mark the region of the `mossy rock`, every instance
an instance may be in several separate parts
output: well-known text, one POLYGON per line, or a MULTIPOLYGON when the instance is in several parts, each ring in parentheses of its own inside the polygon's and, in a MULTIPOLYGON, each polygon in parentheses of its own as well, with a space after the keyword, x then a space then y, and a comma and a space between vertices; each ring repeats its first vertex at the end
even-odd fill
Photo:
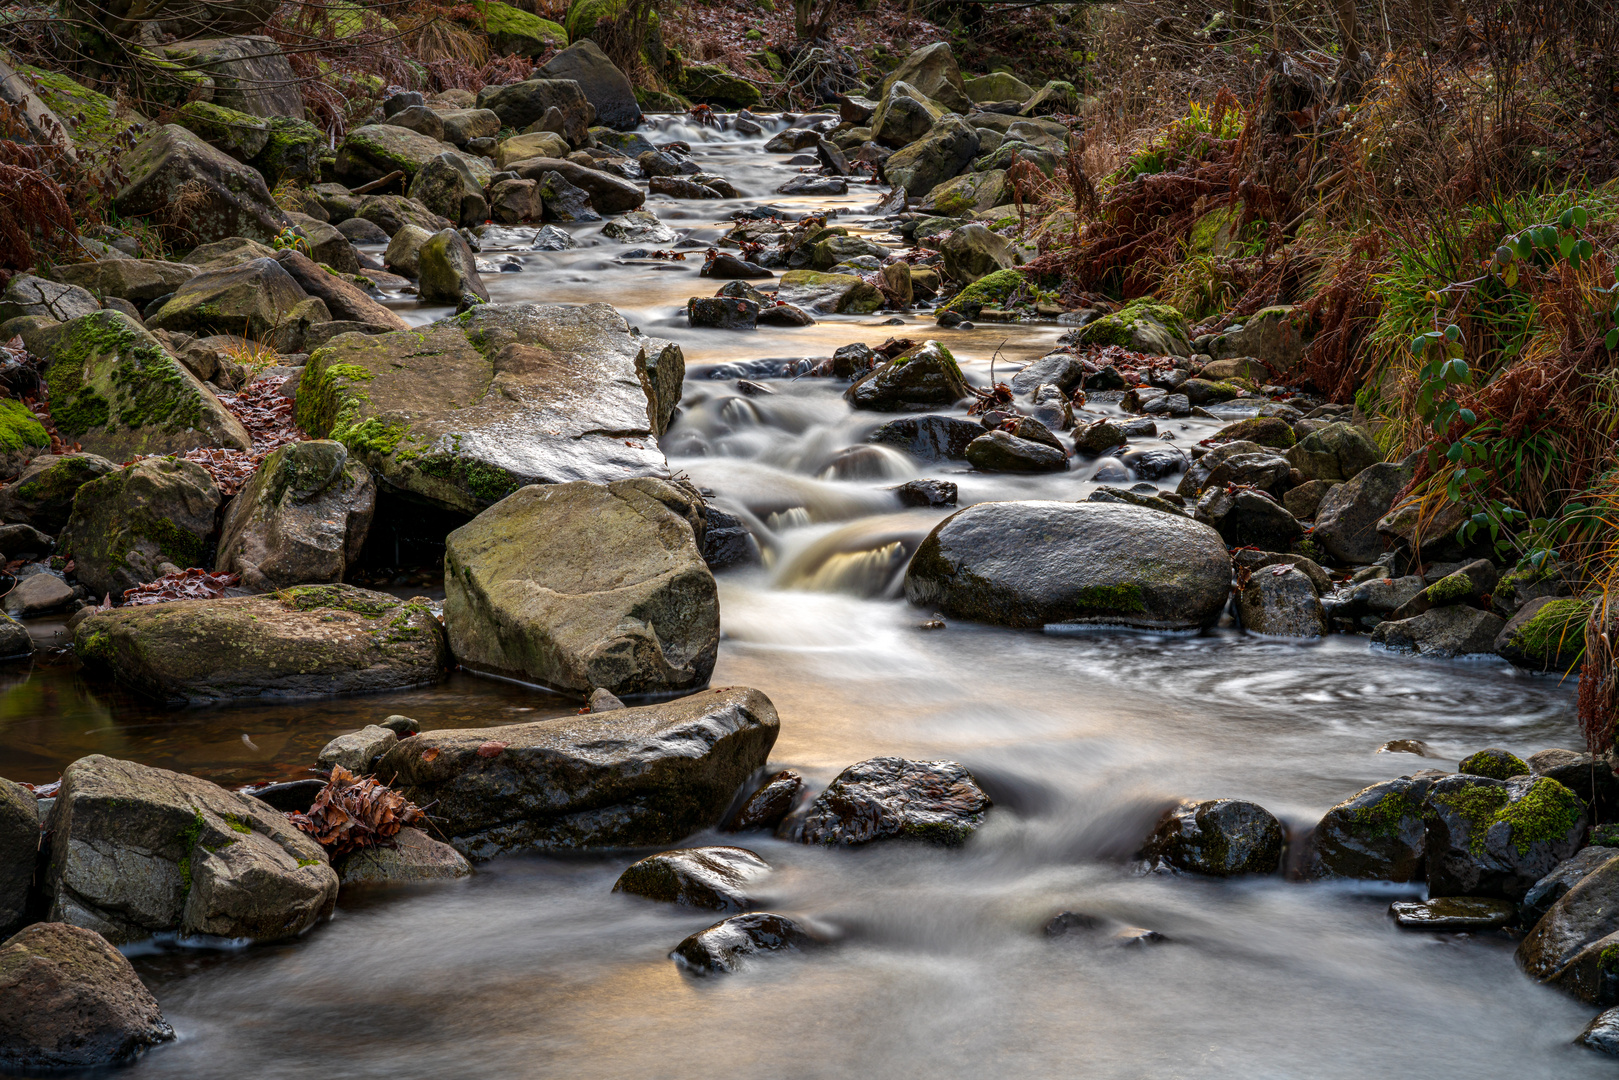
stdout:
POLYGON ((147 119, 135 111, 119 105, 114 99, 86 87, 66 75, 33 67, 24 66, 17 69, 36 89, 40 100, 56 114, 77 144, 91 149, 110 148, 116 145, 124 135, 144 125, 147 119))
POLYGON ((29 524, 50 535, 60 532, 71 514, 75 495, 83 485, 117 470, 117 465, 97 455, 85 453, 63 455, 40 454, 20 474, 0 489, 0 522, 29 524))
POLYGON ((267 185, 273 188, 285 181, 290 181, 308 187, 320 181, 321 175, 320 156, 326 148, 326 140, 320 129, 307 120, 285 117, 274 117, 267 120, 269 131, 264 147, 249 163, 263 175, 267 185))
POLYGON ((1510 752, 1499 748, 1488 748, 1471 755, 1459 763, 1458 772, 1465 774, 1483 776, 1499 780, 1507 780, 1514 776, 1530 774, 1529 764, 1510 752))
POLYGON ((1503 628, 1496 642, 1496 652, 1517 666, 1534 671, 1576 673, 1585 655, 1585 629, 1592 610, 1592 602, 1584 599, 1543 596, 1526 602, 1503 628))
POLYGON ((693 104, 680 94, 637 87, 634 92, 637 103, 645 113, 683 113, 688 111, 693 104))
POLYGON ((492 49, 500 55, 519 56, 537 59, 551 52, 566 48, 569 42, 568 30, 555 22, 496 0, 470 0, 470 6, 482 17, 474 24, 487 35, 492 49))
POLYGON ((15 399, 0 399, 0 451, 8 454, 33 450, 42 451, 48 450, 50 445, 49 436, 40 422, 24 403, 15 399))
POLYGON ((1222 442, 1237 441, 1248 441, 1267 447, 1286 449, 1294 445, 1296 439, 1291 425, 1279 417, 1252 417, 1228 425, 1216 432, 1214 438, 1222 442))
POLYGON ((1519 901, 1535 883, 1578 850, 1584 840, 1587 817, 1584 804, 1575 793, 1551 777, 1522 777, 1509 781, 1463 773, 1436 780, 1426 799, 1426 868, 1430 896, 1491 896, 1519 901))
MULTIPOLYGON (((599 42, 611 35, 614 22, 623 14, 627 6, 627 0, 571 0, 563 22, 568 42, 576 42, 586 37, 599 42)), ((642 52, 649 66, 654 70, 664 68, 670 55, 665 47, 658 13, 649 13, 642 52)))
POLYGON ((1150 296, 1130 301, 1119 311, 1091 322, 1081 332, 1081 343, 1089 345, 1113 345, 1150 355, 1188 356, 1191 348, 1185 316, 1172 305, 1159 303, 1150 296))
POLYGON ((323 40, 342 42, 365 35, 376 38, 397 38, 400 32, 397 25, 378 11, 347 0, 328 0, 324 7, 311 10, 313 25, 323 40))
POLYGON ((75 560, 78 579, 94 594, 121 596, 124 591, 157 579, 172 571, 206 566, 221 495, 209 474, 190 461, 163 457, 149 457, 80 487, 71 516, 58 542, 59 551, 75 560))
POLYGON ((685 67, 679 89, 684 96, 695 102, 731 108, 746 108, 758 104, 762 98, 759 89, 752 83, 715 64, 701 64, 685 67))
POLYGON ((1014 294, 1030 285, 1028 279, 1020 270, 1010 268, 991 273, 966 286, 942 309, 957 312, 968 318, 976 318, 984 307, 1003 307, 1014 294))
POLYGON ((188 129, 211 145, 240 161, 249 162, 265 148, 270 136, 269 123, 262 118, 206 102, 189 102, 176 111, 172 122, 188 129))
POLYGON ((1232 254, 1235 243, 1235 231, 1238 213, 1227 206, 1208 211, 1193 222, 1188 241, 1188 251, 1194 255, 1224 256, 1232 254))

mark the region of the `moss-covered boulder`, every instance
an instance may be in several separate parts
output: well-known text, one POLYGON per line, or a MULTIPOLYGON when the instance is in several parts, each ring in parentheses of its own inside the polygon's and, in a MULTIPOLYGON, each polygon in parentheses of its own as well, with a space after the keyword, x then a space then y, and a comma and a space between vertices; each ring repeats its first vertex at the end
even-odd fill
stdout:
POLYGON ((1457 771, 1464 774, 1482 776, 1500 780, 1507 780, 1515 776, 1528 775, 1532 768, 1515 754, 1500 748, 1487 748, 1471 755, 1459 763, 1457 771))
POLYGON ((1262 309, 1246 319, 1240 329, 1227 331, 1215 337, 1208 346, 1209 354, 1216 360, 1232 357, 1253 357, 1262 361, 1281 378, 1296 370, 1302 361, 1305 350, 1313 339, 1315 330, 1313 319, 1303 307, 1289 305, 1281 305, 1262 309))
POLYGON ((1006 172, 1000 168, 989 170, 968 172, 944 181, 930 190, 917 206, 920 212, 953 216, 960 216, 975 212, 985 212, 1011 201, 1011 189, 1006 180, 1006 172))
POLYGON ((1424 873, 1425 843, 1425 799, 1431 780, 1401 778, 1371 785, 1328 810, 1314 831, 1315 861, 1320 872, 1331 876, 1397 882, 1420 881, 1424 873))
POLYGON ((265 148, 270 134, 269 124, 263 119, 209 102, 195 101, 186 104, 176 111, 171 122, 190 130, 212 146, 243 162, 249 162, 265 148))
POLYGON ((82 85, 63 73, 25 66, 16 69, 39 98, 58 118, 76 145, 92 150, 105 150, 117 146, 129 135, 138 133, 147 120, 140 113, 82 85))
POLYGON ((75 559, 77 579, 95 594, 121 596, 123 592, 177 570, 205 566, 221 495, 210 476, 197 464, 172 458, 148 457, 79 487, 72 514, 58 542, 58 551, 75 559))
POLYGON ((695 64, 683 68, 678 92, 695 103, 704 103, 725 108, 749 108, 759 103, 763 96, 756 85, 717 64, 695 64))
POLYGON ((127 217, 154 217, 199 245, 235 236, 268 243, 292 223, 273 201, 260 173, 213 147, 186 128, 171 124, 157 128, 124 157, 121 163, 128 181, 115 197, 117 211, 127 217))
POLYGON ((1212 438, 1219 442, 1246 441, 1265 447, 1285 450, 1297 441, 1291 426, 1282 417, 1266 416, 1256 416, 1229 424, 1219 430, 1212 438))
POLYGON ((1129 302, 1118 311, 1089 323, 1080 333, 1081 342, 1088 345, 1114 345, 1150 355, 1189 356, 1191 349, 1185 317, 1172 305, 1158 303, 1149 296, 1129 302))
POLYGON ((537 59, 568 46, 568 33, 561 25, 498 0, 471 0, 471 6, 480 16, 477 26, 488 38, 491 49, 499 55, 527 57, 537 59))
POLYGON ((813 269, 825 271, 841 263, 862 256, 871 256, 880 260, 891 253, 890 249, 862 237, 833 234, 816 243, 811 250, 811 264, 813 269))
POLYGON ((950 235, 940 246, 944 272, 953 280, 964 285, 969 285, 998 271, 1012 269, 1015 259, 1011 245, 1001 236, 979 223, 969 223, 953 230, 950 235))
POLYGON ((940 184, 962 172, 978 154, 979 138, 976 130, 958 115, 947 114, 933 124, 926 134, 897 151, 882 163, 883 174, 894 187, 904 189, 912 198, 922 198, 940 184))
POLYGON ((274 258, 260 258, 226 269, 207 271, 188 279, 161 308, 146 320, 148 329, 204 335, 230 333, 256 340, 268 339, 298 306, 310 297, 274 258))
POLYGON ((461 226, 478 226, 489 219, 489 206, 484 194, 485 177, 476 176, 461 155, 450 153, 443 153, 424 164, 417 172, 410 185, 409 197, 436 213, 461 226))
MULTIPOLYGON (((992 272, 970 283, 939 310, 956 312, 968 319, 977 318, 984 307, 1003 308, 1019 294, 1032 298, 1034 290, 1027 278, 1020 270, 1009 268, 992 272)), ((1059 380, 1045 379, 1054 382, 1059 380)))
POLYGON ((658 479, 644 478, 601 484, 578 483, 525 487, 491 507, 447 538, 445 615, 455 655, 462 665, 582 694, 601 687, 617 695, 693 690, 708 683, 719 643, 719 611, 714 578, 702 557, 701 504, 691 491, 658 479), (569 538, 560 548, 552 538, 569 538))
POLYGON ((776 297, 782 301, 809 310, 848 314, 866 314, 878 309, 882 303, 882 296, 877 288, 856 275, 828 273, 808 270, 791 270, 781 276, 776 297))
POLYGON ((882 80, 879 90, 884 93, 897 82, 905 82, 915 87, 922 93, 955 112, 966 114, 974 100, 970 97, 949 42, 935 42, 913 52, 882 80))
MULTIPOLYGON (((627 0, 570 0, 564 20, 564 25, 570 42, 577 44, 588 38, 595 42, 609 40, 609 36, 620 32, 615 24, 625 13, 628 6, 627 0)), ((668 60, 657 12, 653 10, 647 16, 646 28, 642 44, 642 56, 648 67, 654 71, 662 69, 668 60)))
POLYGON ((239 573, 245 586, 258 592, 296 585, 339 582, 360 554, 375 510, 375 485, 368 469, 338 441, 314 440, 284 446, 267 457, 228 508, 222 526, 216 563, 219 571, 239 573))
POLYGON ((1565 786, 1549 777, 1523 777, 1508 781, 1458 773, 1435 781, 1426 798, 1426 874, 1431 896, 1492 896, 1519 901, 1537 881, 1581 848, 1588 819, 1583 801, 1565 786))
POLYGON ((49 535, 56 535, 66 523, 72 511, 73 501, 79 486, 117 470, 117 464, 95 454, 76 453, 64 455, 42 454, 35 456, 20 474, 0 488, 0 521, 30 525, 49 535))
POLYGON ((1196 629, 1216 622, 1229 596, 1231 565, 1225 544, 1212 527, 1137 506, 1109 503, 1004 502, 976 504, 942 521, 920 545, 907 570, 904 589, 911 602, 948 615, 1004 625, 1036 629, 1049 624, 1098 624, 1160 629, 1196 629))
POLYGON ((950 406, 967 396, 970 391, 954 357, 946 347, 934 341, 928 341, 920 347, 880 365, 851 385, 844 393, 844 398, 855 408, 889 412, 924 409, 929 407, 950 406))
POLYGON ((369 183, 395 171, 402 172, 407 184, 423 165, 445 152, 461 154, 454 146, 403 127, 390 124, 370 124, 351 129, 337 150, 335 172, 338 180, 352 187, 369 183))
POLYGON ((418 293, 422 303, 455 305, 458 311, 489 302, 489 293, 479 274, 471 247, 457 229, 451 228, 439 231, 422 243, 417 252, 418 293))
POLYGON ((1525 603, 1506 624, 1496 639, 1494 652, 1525 670, 1564 673, 1575 673, 1585 656, 1585 628, 1593 607, 1590 601, 1575 598, 1544 596, 1525 603))
POLYGON ((309 121, 294 117, 271 117, 266 119, 268 132, 264 147, 248 162, 262 175, 266 184, 272 188, 289 181, 302 185, 311 185, 319 182, 321 175, 320 157, 327 147, 324 132, 309 121))
POLYGON ((312 354, 297 391, 299 425, 317 437, 338 439, 376 472, 384 486, 460 512, 475 514, 526 484, 588 480, 600 483, 631 476, 668 474, 658 443, 680 398, 685 363, 678 347, 657 338, 631 336, 628 325, 610 306, 481 305, 463 315, 416 330, 379 335, 344 334, 312 354))
POLYGON ((293 699, 394 690, 435 684, 450 663, 444 632, 424 598, 407 600, 342 584, 302 585, 260 596, 205 600, 186 600, 96 613, 78 625, 73 642, 81 661, 154 699, 177 704, 203 704, 245 699, 293 699))
MULTIPOLYGON (((137 942, 162 933, 267 940, 294 938, 331 914, 339 885, 320 845, 294 827, 284 814, 251 797, 237 794, 200 778, 92 754, 68 765, 49 821, 50 855, 45 883, 52 919, 97 931, 116 944, 137 942)), ((175 653, 194 653, 197 645, 185 638, 174 644, 175 653)))
POLYGON ((0 399, 0 459, 23 464, 29 462, 37 455, 48 451, 50 444, 49 437, 42 424, 23 402, 15 399, 0 399))
MULTIPOLYGON (((905 81, 890 84, 884 91, 870 120, 871 140, 897 151, 923 137, 948 111, 905 81)), ((766 151, 780 152, 807 147, 792 145, 803 136, 792 136, 790 128, 766 143, 766 151)))
POLYGON ((121 312, 107 310, 52 327, 41 335, 40 347, 51 362, 46 372, 53 418, 59 432, 91 452, 120 462, 138 454, 178 453, 205 446, 250 450, 251 438, 234 416, 140 324, 121 312))
POLYGON ((992 72, 982 77, 963 79, 963 88, 969 100, 975 104, 991 102, 1025 102, 1034 95, 1035 90, 1009 72, 992 72))
POLYGON ((397 777, 394 785, 419 805, 431 805, 452 845, 473 859, 485 859, 513 851, 664 846, 676 843, 698 830, 717 824, 744 781, 765 764, 780 727, 776 712, 767 696, 748 688, 725 688, 651 705, 526 724, 428 731, 402 741, 378 762, 378 774, 397 777))

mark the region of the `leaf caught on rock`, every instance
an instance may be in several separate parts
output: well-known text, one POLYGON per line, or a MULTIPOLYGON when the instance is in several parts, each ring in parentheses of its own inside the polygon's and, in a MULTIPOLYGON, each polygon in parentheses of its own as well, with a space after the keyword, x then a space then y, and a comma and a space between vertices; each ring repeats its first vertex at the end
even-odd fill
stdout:
POLYGON ((400 794, 372 777, 358 778, 343 766, 333 766, 327 786, 317 795, 308 813, 287 813, 294 826, 313 837, 332 854, 339 855, 363 848, 393 845, 400 828, 419 825, 427 820, 424 812, 400 794))

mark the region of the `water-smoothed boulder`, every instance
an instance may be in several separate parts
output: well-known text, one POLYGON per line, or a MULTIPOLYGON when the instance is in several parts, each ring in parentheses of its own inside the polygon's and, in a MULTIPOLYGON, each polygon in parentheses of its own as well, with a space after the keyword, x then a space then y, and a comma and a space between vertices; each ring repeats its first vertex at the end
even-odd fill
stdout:
POLYGON ((334 864, 343 887, 358 885, 420 885, 425 883, 455 881, 471 876, 473 868, 466 858, 449 845, 434 839, 419 829, 403 827, 394 838, 393 846, 358 849, 338 858, 334 864))
POLYGON ((80 487, 70 519, 58 540, 59 551, 75 559, 77 579, 95 595, 118 594, 179 569, 204 566, 222 496, 208 473, 193 462, 167 457, 147 457, 80 487))
POLYGON ((941 248, 943 269, 951 279, 969 286, 978 280, 1012 268, 1014 261, 1011 245, 1002 237, 980 224, 971 223, 954 230, 941 248))
POLYGON ((573 80, 579 84, 586 99, 595 108, 597 120, 602 124, 623 131, 633 131, 641 123, 642 113, 629 80, 612 62, 594 41, 587 38, 578 41, 559 52, 538 71, 549 79, 573 80))
POLYGON ((685 969, 700 975, 731 973, 739 969, 747 959, 763 952, 794 952, 812 948, 820 943, 818 938, 790 919, 775 913, 753 912, 731 917, 683 940, 670 955, 685 969))
POLYGON ((100 296, 125 299, 143 308, 152 301, 173 292, 200 271, 196 266, 153 259, 111 258, 91 262, 61 265, 53 268, 51 274, 55 280, 80 287, 100 296))
POLYGON ((1291 305, 1280 305, 1262 309, 1243 320, 1242 328, 1217 335, 1208 346, 1208 353, 1216 360, 1237 357, 1257 358, 1279 376, 1285 376, 1298 367, 1314 334, 1314 321, 1304 308, 1291 305))
POLYGON ((562 118, 562 128, 559 132, 571 146, 581 146, 588 140, 589 104, 581 84, 571 79, 548 78, 530 80, 501 86, 491 85, 480 90, 476 102, 478 108, 494 111, 504 125, 519 132, 544 119, 551 108, 557 109, 562 118))
POLYGON ((1493 652, 1496 640, 1505 626, 1505 621, 1495 614, 1464 605, 1433 608, 1408 619, 1380 622, 1373 630, 1371 641, 1391 650, 1441 658, 1481 655, 1493 652))
POLYGON ((296 307, 310 297, 274 258, 260 258, 226 269, 206 271, 187 280, 158 311, 145 320, 148 329, 185 332, 202 335, 233 333, 255 340, 267 339, 281 327, 296 307))
POLYGON ((501 129, 500 118, 492 110, 473 108, 438 111, 438 116, 444 128, 444 140, 456 146, 464 148, 468 142, 474 139, 496 137, 501 129))
POLYGON ((876 310, 882 305, 881 292, 855 274, 827 273, 808 270, 792 270, 782 275, 776 296, 780 301, 809 310, 849 314, 866 314, 876 310))
POLYGON ((114 199, 119 213, 127 217, 154 217, 166 221, 185 194, 183 220, 178 222, 198 244, 235 236, 268 242, 292 224, 284 212, 274 203, 260 173, 211 146, 183 127, 169 124, 155 129, 119 162, 128 180, 114 199))
POLYGON ((454 653, 463 665, 582 693, 601 687, 617 694, 690 690, 706 684, 715 662, 719 638, 719 613, 715 579, 701 555, 700 504, 686 487, 644 477, 605 484, 575 483, 523 487, 447 537, 445 614, 454 653))
POLYGON ((1327 622, 1316 586, 1306 573, 1287 563, 1279 563, 1254 570, 1244 588, 1237 593, 1236 606, 1244 629, 1254 633, 1283 637, 1314 638, 1327 634, 1327 622))
POLYGON ((338 439, 371 468, 384 486, 459 512, 475 514, 526 484, 585 480, 601 483, 632 476, 668 475, 658 443, 680 398, 685 363, 678 347, 662 339, 631 335, 628 324, 609 305, 523 305, 481 305, 463 315, 404 333, 340 336, 312 355, 299 383, 296 418, 314 437, 338 439))
MULTIPOLYGON (((1311 432, 1286 451, 1287 460, 1302 474, 1304 480, 1348 481, 1381 460, 1381 453, 1365 431, 1351 424, 1339 421, 1311 432)), ((1377 478, 1378 487, 1385 487, 1393 478, 1386 475, 1377 478)))
POLYGON ((715 825, 744 781, 765 762, 780 725, 770 700, 754 689, 727 688, 651 705, 518 725, 429 731, 402 741, 379 761, 378 774, 397 777, 394 785, 419 805, 429 805, 452 845, 476 860, 512 851, 651 846, 676 843, 697 830, 715 825))
POLYGON ((100 302, 87 289, 26 274, 20 274, 12 278, 0 295, 0 323, 27 316, 35 316, 60 322, 72 320, 100 310, 100 302))
POLYGON ((897 151, 883 162, 884 175, 895 188, 903 188, 912 198, 922 198, 943 182, 963 171, 978 154, 979 138, 976 130, 958 115, 949 114, 936 121, 925 135, 897 151))
POLYGON ((559 158, 535 157, 510 163, 509 169, 517 173, 519 178, 543 181, 547 173, 556 173, 564 180, 588 193, 594 210, 604 215, 623 213, 637 209, 645 203, 646 194, 639 185, 608 172, 580 165, 575 162, 559 158))
POLYGON ((376 499, 375 485, 368 469, 335 440, 313 440, 284 446, 270 454, 226 509, 215 562, 219 571, 239 574, 245 587, 261 592, 302 584, 339 582, 358 557, 370 527, 376 499))
POLYGON ((277 253, 275 259, 308 296, 321 300, 334 320, 364 324, 379 331, 406 330, 409 326, 399 315, 381 304, 362 288, 343 276, 329 272, 298 251, 287 249, 277 253))
POLYGON ((489 302, 489 295, 476 266, 476 261, 470 247, 457 229, 447 228, 428 238, 417 251, 417 260, 419 297, 423 303, 456 305, 459 310, 489 302))
POLYGON ((1577 795, 1553 779, 1524 777, 1508 781, 1458 773, 1435 781, 1426 798, 1426 875, 1431 896, 1492 896, 1520 900, 1535 883, 1581 847, 1587 821, 1586 809, 1577 795))
POLYGON ((758 905, 757 888, 770 871, 769 865, 754 852, 731 846, 710 846, 668 851, 645 858, 628 867, 613 885, 613 890, 682 906, 724 911, 743 911, 758 905))
POLYGON ((1422 880, 1425 872, 1425 799, 1432 781, 1416 778, 1401 778, 1371 785, 1328 810, 1314 831, 1315 854, 1319 867, 1325 874, 1350 878, 1402 882, 1422 880))
POLYGON ((901 417, 884 423, 867 436, 868 442, 894 446, 924 460, 965 460, 967 447, 985 432, 982 425, 958 416, 935 415, 901 417))
MULTIPOLYGON (((882 145, 896 151, 923 137, 945 115, 946 110, 906 82, 900 80, 889 85, 883 93, 870 124, 871 138, 882 145)), ((818 146, 818 139, 810 138, 814 133, 795 134, 795 129, 789 129, 775 136, 765 147, 768 152, 788 152, 818 146)))
MULTIPOLYGON (((1325 491, 1314 512, 1315 522, 1312 538, 1331 558, 1346 564, 1362 564, 1374 562, 1385 550, 1385 539, 1377 532, 1377 524, 1390 510, 1399 494, 1411 481, 1413 470, 1399 463, 1377 462, 1361 470, 1352 478, 1325 491)), ((1349 463, 1352 468, 1359 458, 1349 463)), ((1322 480, 1306 481, 1321 484, 1322 480)))
POLYGON ((975 78, 965 78, 963 84, 965 92, 970 101, 975 104, 990 102, 1024 102, 1034 96, 1035 90, 1009 72, 992 72, 987 75, 975 78))
POLYGON ((30 892, 34 877, 40 840, 40 819, 37 801, 31 790, 0 777, 0 935, 9 936, 23 925, 26 920, 30 892))
MULTIPOLYGON (((1582 849, 1569 859, 1559 864, 1548 874, 1536 882, 1525 895, 1519 906, 1523 916, 1523 926, 1532 929, 1569 891, 1610 862, 1619 857, 1619 849, 1597 845, 1591 845, 1582 849)), ((1612 919, 1600 924, 1603 934, 1619 928, 1619 919, 1612 919)))
POLYGON ((408 196, 459 226, 477 226, 489 219, 489 206, 484 193, 484 181, 470 170, 462 154, 446 152, 438 155, 423 164, 412 179, 408 196))
POLYGON ((1142 850, 1143 858, 1159 867, 1218 877, 1275 873, 1280 866, 1285 837, 1280 821, 1258 804, 1236 800, 1183 801, 1166 812, 1142 850))
POLYGON ((45 884, 50 900, 50 918, 97 931, 118 945, 166 932, 271 941, 295 937, 332 913, 338 882, 321 847, 268 805, 199 778, 93 754, 69 764, 49 820, 50 854, 45 884))
POLYGON ((55 535, 65 526, 72 512, 74 496, 82 485, 117 470, 118 465, 91 452, 65 455, 43 454, 35 457, 19 475, 0 488, 0 522, 29 524, 49 535, 55 535))
POLYGON ((791 770, 783 770, 770 777, 765 784, 750 796, 728 826, 729 831, 738 832, 751 830, 776 828, 791 810, 803 786, 801 774, 791 770))
POLYGON ((186 600, 96 613, 79 624, 73 640, 78 657, 146 695, 173 703, 200 704, 251 698, 295 699, 408 688, 436 683, 450 661, 443 630, 422 597, 409 600, 340 584, 299 586, 260 596, 205 600, 186 600))
POLYGON ((407 224, 422 229, 430 235, 445 228, 453 227, 453 223, 411 199, 397 195, 365 195, 357 205, 356 217, 373 223, 387 235, 393 237, 407 224))
POLYGON ((250 450, 252 438, 210 391, 164 349, 148 330, 125 313, 106 310, 43 330, 33 348, 51 361, 46 373, 55 425, 64 437, 80 443, 86 451, 121 461, 139 454, 179 453, 206 446, 250 450))
POLYGON ((1144 508, 1114 503, 1006 502, 983 503, 961 510, 935 527, 914 555, 904 581, 910 602, 958 617, 1033 629, 1050 624, 1097 624, 1191 630, 1216 622, 1229 594, 1231 563, 1223 540, 1207 525, 1144 508))
POLYGON ((36 923, 0 944, 0 1068, 32 1074, 39 1070, 84 1069, 124 1064, 147 1048, 176 1038, 153 996, 141 982, 129 961, 98 933, 59 922, 36 923))
POLYGON ((1080 343, 1090 345, 1114 345, 1133 351, 1153 355, 1189 356, 1191 348, 1184 316, 1173 306, 1156 302, 1149 296, 1129 302, 1117 312, 1094 320, 1079 331, 1080 343))
POLYGON ((1229 547, 1252 546, 1265 550, 1288 550, 1303 534, 1303 527, 1278 501, 1258 491, 1239 488, 1209 487, 1200 498, 1195 509, 1196 519, 1215 528, 1229 547))
POLYGON ((338 180, 352 187, 370 183, 396 171, 403 173, 407 184, 413 180, 419 170, 442 153, 463 153, 452 146, 437 139, 406 128, 388 124, 367 124, 350 130, 338 148, 335 161, 335 173, 338 180))
POLYGON ((317 767, 326 770, 341 767, 356 775, 369 774, 377 760, 397 743, 399 736, 394 730, 373 723, 362 729, 339 736, 326 744, 317 755, 317 767))
POLYGON ((1573 883, 1534 926, 1518 947, 1516 959, 1525 972, 1538 980, 1550 982, 1590 1003, 1613 1004, 1619 993, 1619 851, 1598 848, 1610 855, 1573 883))
POLYGON ((881 364, 849 387, 842 396, 855 408, 889 412, 920 408, 950 406, 968 395, 970 391, 957 363, 949 350, 937 342, 929 341, 918 348, 881 364))
POLYGON ((869 759, 847 768, 815 799, 800 820, 790 820, 782 827, 803 843, 844 846, 856 846, 883 839, 906 839, 946 845, 962 845, 981 825, 992 803, 969 771, 959 763, 947 761, 920 761, 894 757, 869 759))
POLYGON ((926 46, 911 53, 879 84, 879 91, 886 93, 895 83, 905 82, 927 96, 955 112, 966 113, 974 101, 968 94, 966 86, 949 43, 941 41, 926 46))

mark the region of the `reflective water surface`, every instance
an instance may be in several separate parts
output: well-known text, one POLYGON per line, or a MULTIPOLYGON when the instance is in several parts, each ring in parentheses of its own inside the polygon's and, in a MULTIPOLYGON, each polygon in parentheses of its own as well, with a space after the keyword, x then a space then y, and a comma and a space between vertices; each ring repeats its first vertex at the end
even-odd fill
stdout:
MULTIPOLYGON (((687 402, 665 445, 674 466, 762 528, 767 565, 720 575, 724 636, 714 683, 758 686, 777 704, 783 727, 771 761, 824 785, 844 766, 879 753, 963 761, 997 800, 987 826, 961 851, 894 846, 823 852, 751 835, 740 840, 778 867, 768 886, 772 908, 819 925, 836 943, 819 952, 769 959, 729 978, 691 979, 666 958, 671 947, 714 918, 609 893, 630 855, 496 860, 467 882, 428 889, 343 894, 336 919, 295 943, 228 952, 148 948, 133 957, 182 1037, 132 1066, 134 1077, 630 1078, 1056 1077, 1148 1078, 1599 1077, 1612 1065, 1569 1045, 1591 1010, 1518 975, 1507 936, 1432 936, 1398 932, 1385 908, 1410 888, 1135 877, 1128 859, 1166 801, 1179 796, 1252 798, 1299 831, 1358 787, 1496 745, 1521 753, 1578 743, 1571 686, 1518 675, 1501 662, 1438 663, 1371 653, 1363 637, 1294 646, 1221 629, 1200 638, 1112 633, 1045 635, 954 623, 930 633, 894 590, 905 557, 943 512, 903 509, 887 488, 918 475, 956 480, 963 500, 1085 497, 1090 464, 1042 477, 982 476, 884 451, 846 469, 834 463, 885 418, 852 414, 829 380, 770 381, 775 394, 751 398, 707 373, 720 364, 829 355, 838 345, 893 336, 940 337, 977 383, 1043 351, 1057 326, 938 330, 926 316, 825 318, 815 328, 744 333, 687 329, 684 299, 714 291, 696 272, 729 211, 764 200, 791 171, 753 141, 667 124, 653 139, 683 138, 749 197, 714 205, 653 199, 649 206, 701 244, 686 263, 623 263, 595 226, 572 227, 583 247, 563 253, 524 252, 525 273, 490 276, 495 300, 610 301, 645 331, 679 340, 688 358, 687 402), (1058 910, 1080 910, 1164 933, 1168 941, 1140 948, 1042 936, 1041 925, 1058 910), (1426 740, 1443 761, 1375 752, 1397 737, 1426 740)), ((81 753, 108 752, 233 783, 300 774, 329 736, 398 711, 434 726, 513 723, 571 711, 575 705, 524 687, 459 675, 435 690, 332 702, 161 712, 81 676, 63 658, 11 673, 0 691, 0 775, 46 781, 81 753)), ((1205 419, 1164 425, 1185 446, 1217 426, 1205 419)), ((839 204, 857 216, 880 192, 858 185, 839 204)), ((800 213, 822 201, 778 199, 800 213)))

